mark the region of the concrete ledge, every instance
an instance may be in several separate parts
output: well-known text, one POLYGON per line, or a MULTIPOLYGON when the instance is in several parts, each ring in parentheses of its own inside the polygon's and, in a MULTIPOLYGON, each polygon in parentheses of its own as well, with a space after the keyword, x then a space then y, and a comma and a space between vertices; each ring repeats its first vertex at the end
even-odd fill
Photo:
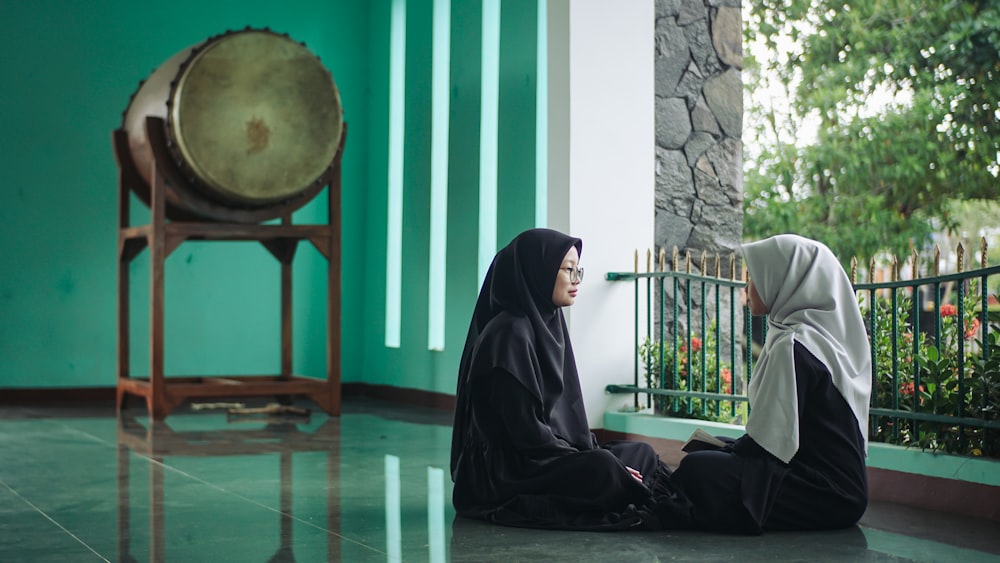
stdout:
MULTIPOLYGON (((868 468, 870 498, 925 509, 986 518, 1000 521, 1000 460, 965 457, 877 443, 869 446, 868 468)), ((701 427, 712 434, 737 438, 745 432, 745 427, 699 420, 670 418, 647 413, 606 412, 604 416, 604 429, 597 434, 602 441, 617 439, 635 439, 649 442, 667 465, 676 466, 684 454, 679 448, 695 428, 701 427)))
POLYGON ((1000 462, 991 458, 978 458, 961 456, 873 442, 869 447, 868 466, 882 469, 893 470, 940 478, 958 480, 997 487, 1000 486, 1000 462))

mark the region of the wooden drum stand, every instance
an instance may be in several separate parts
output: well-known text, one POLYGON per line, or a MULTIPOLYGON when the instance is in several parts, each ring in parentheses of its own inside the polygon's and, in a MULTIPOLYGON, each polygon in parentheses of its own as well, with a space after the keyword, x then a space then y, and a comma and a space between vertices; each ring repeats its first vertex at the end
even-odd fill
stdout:
POLYGON ((174 167, 165 143, 164 124, 161 118, 148 117, 146 121, 147 136, 154 156, 149 189, 151 216, 149 225, 130 226, 130 194, 144 181, 137 172, 128 144, 128 134, 120 129, 113 132, 114 148, 119 167, 118 310, 118 337, 116 406, 119 411, 124 408, 127 394, 144 397, 150 417, 160 421, 184 401, 191 398, 303 395, 309 398, 331 416, 339 416, 341 409, 341 300, 341 209, 341 159, 347 132, 345 124, 339 147, 323 178, 328 190, 328 224, 291 225, 291 212, 283 213, 280 224, 251 224, 208 222, 166 222, 166 185, 180 185, 183 181, 178 170, 174 167), (188 240, 211 241, 258 241, 281 263, 281 374, 272 376, 206 376, 164 377, 164 296, 165 262, 171 252, 188 240), (297 245, 302 240, 309 240, 328 262, 327 304, 327 373, 325 379, 292 375, 292 262, 297 245), (147 246, 150 250, 150 363, 148 379, 130 376, 129 264, 147 246))

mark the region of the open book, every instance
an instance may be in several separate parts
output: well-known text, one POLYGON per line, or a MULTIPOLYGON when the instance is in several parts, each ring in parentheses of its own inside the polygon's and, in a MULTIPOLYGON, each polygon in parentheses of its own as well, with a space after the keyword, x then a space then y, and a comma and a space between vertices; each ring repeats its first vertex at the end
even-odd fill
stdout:
POLYGON ((681 449, 686 452, 691 452, 709 449, 719 449, 724 448, 727 444, 700 428, 697 428, 683 445, 681 449))

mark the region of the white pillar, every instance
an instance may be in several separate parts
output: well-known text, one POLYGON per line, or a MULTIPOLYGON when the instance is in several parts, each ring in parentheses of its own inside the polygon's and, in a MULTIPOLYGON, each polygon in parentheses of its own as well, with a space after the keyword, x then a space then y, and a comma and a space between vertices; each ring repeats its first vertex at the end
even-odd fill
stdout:
POLYGON ((631 395, 614 397, 604 394, 606 384, 632 382, 634 360, 634 296, 632 283, 604 281, 606 271, 633 271, 633 251, 638 248, 643 255, 653 242, 655 171, 654 56, 655 9, 653 0, 548 0, 548 226, 584 239, 582 263, 587 272, 576 303, 566 310, 591 428, 603 427, 603 411, 632 401, 631 395))

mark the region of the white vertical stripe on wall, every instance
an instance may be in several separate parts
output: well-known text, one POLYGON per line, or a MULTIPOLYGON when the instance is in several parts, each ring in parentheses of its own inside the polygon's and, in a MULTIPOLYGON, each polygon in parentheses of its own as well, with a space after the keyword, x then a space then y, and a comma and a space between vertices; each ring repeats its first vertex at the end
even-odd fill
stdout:
POLYGON ((428 349, 440 351, 444 349, 445 341, 447 210, 448 202, 449 101, 450 85, 450 28, 451 0, 434 0, 433 6, 432 51, 432 110, 431 165, 430 241, 429 293, 428 298, 428 349))
POLYGON ((398 349, 401 339, 402 246, 403 169, 404 157, 405 81, 406 0, 392 0, 390 27, 389 126, 387 222, 385 346, 398 349))
POLYGON ((497 248, 497 197, 498 143, 499 77, 501 0, 483 0, 482 21, 482 35, 480 153, 479 243, 478 256, 480 285, 484 279, 497 248))
POLYGON ((548 101, 547 76, 548 72, 547 31, 547 0, 538 0, 537 49, 536 104, 536 134, 535 223, 535 227, 547 227, 547 205, 548 201, 547 184, 548 168, 547 164, 548 138, 548 117, 547 113, 548 101))

